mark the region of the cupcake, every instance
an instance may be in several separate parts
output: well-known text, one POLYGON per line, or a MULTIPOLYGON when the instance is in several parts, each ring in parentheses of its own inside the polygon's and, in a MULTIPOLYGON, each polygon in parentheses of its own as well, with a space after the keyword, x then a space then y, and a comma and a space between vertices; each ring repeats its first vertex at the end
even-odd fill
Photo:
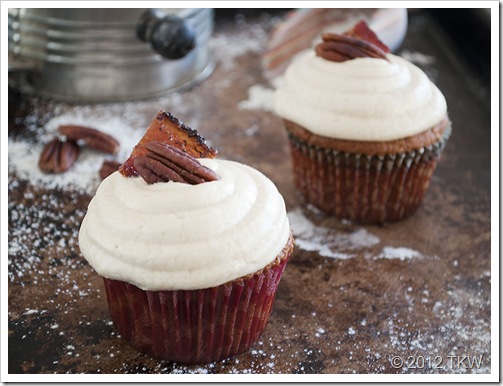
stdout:
POLYGON ((422 202, 439 159, 451 131, 445 98, 439 90, 420 69, 404 59, 389 53, 389 49, 377 37, 362 20, 344 34, 325 33, 314 49, 306 50, 293 59, 275 93, 274 110, 284 121, 290 143, 295 184, 306 203, 310 204, 330 215, 363 223, 378 223, 398 221, 412 215, 422 202))
POLYGON ((114 325, 122 337, 140 352, 158 358, 185 363, 199 363, 217 361, 240 353, 254 344, 267 324, 279 282, 294 245, 283 199, 273 183, 259 171, 240 163, 215 158, 217 152, 207 145, 202 137, 170 114, 160 111, 126 163, 102 182, 90 203, 79 233, 79 245, 83 256, 104 280, 109 310, 114 325))

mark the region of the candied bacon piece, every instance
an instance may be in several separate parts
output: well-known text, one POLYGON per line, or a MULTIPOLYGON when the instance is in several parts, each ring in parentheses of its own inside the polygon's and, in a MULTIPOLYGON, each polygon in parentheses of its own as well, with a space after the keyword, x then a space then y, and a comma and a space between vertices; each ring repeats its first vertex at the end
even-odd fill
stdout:
POLYGON ((177 148, 196 158, 214 158, 218 154, 217 150, 206 144, 206 140, 195 130, 190 128, 170 113, 160 110, 152 121, 145 134, 133 149, 130 156, 119 168, 119 172, 127 177, 139 175, 134 166, 134 158, 147 154, 148 150, 145 146, 147 143, 155 141, 168 144, 177 148))

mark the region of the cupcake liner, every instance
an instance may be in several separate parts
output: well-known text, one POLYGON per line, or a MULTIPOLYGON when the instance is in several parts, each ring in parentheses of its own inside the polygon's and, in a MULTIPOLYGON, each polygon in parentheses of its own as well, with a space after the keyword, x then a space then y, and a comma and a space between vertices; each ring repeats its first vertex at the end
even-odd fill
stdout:
POLYGON ((335 149, 321 147, 305 141, 288 131, 291 148, 295 183, 305 201, 313 205, 328 214, 341 218, 366 223, 378 223, 398 221, 407 217, 414 213, 421 203, 428 188, 431 178, 452 129, 448 125, 442 138, 435 143, 412 151, 383 155, 373 155, 343 152, 335 149))
POLYGON ((269 318, 278 285, 288 259, 293 249, 293 238, 290 236, 289 242, 275 262, 262 270, 242 278, 234 280, 213 288, 193 290, 153 291, 143 290, 131 284, 122 281, 104 278, 109 310, 114 325, 124 339, 140 352, 156 358, 185 363, 207 363, 223 359, 240 353, 253 345, 265 328, 269 318))

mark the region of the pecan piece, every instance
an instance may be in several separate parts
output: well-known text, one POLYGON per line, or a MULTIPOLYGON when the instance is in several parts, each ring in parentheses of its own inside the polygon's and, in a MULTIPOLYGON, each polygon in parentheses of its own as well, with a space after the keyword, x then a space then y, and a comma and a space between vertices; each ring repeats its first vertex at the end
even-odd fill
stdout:
POLYGON ((330 33, 324 33, 322 36, 323 42, 320 43, 314 48, 317 55, 331 61, 340 62, 356 58, 368 57, 373 58, 378 58, 387 60, 386 54, 382 49, 375 45, 359 38, 347 35, 343 35, 330 33))
POLYGON ((130 156, 121 166, 119 170, 126 177, 138 175, 133 165, 135 157, 147 154, 146 144, 155 141, 166 143, 180 149, 194 157, 199 158, 213 158, 218 154, 217 150, 209 146, 204 138, 199 135, 197 131, 189 127, 170 113, 161 110, 151 122, 145 134, 134 148, 130 156))
POLYGON ((75 141, 69 140, 64 141, 56 138, 46 144, 40 156, 38 165, 41 170, 48 173, 60 173, 64 172, 70 168, 76 160, 80 151, 79 147, 75 141))
POLYGON ((390 48, 386 44, 381 41, 374 31, 371 30, 369 26, 365 20, 362 20, 357 23, 349 30, 343 33, 346 35, 352 36, 366 41, 382 49, 386 53, 390 53, 390 48))
POLYGON ((376 34, 372 31, 363 19, 351 29, 342 34, 330 33, 324 33, 321 35, 322 41, 315 48, 316 55, 328 60, 335 62, 342 62, 353 59, 363 57, 378 58, 387 60, 386 53, 390 52, 389 48, 384 43, 380 41, 376 34))
POLYGON ((121 164, 119 162, 111 160, 105 160, 102 165, 99 171, 99 175, 101 179, 102 180, 103 180, 114 172, 118 170, 121 164))
POLYGON ((118 152, 121 144, 112 136, 93 128, 76 125, 60 125, 58 128, 59 133, 65 136, 70 140, 77 141, 81 141, 90 147, 107 153, 114 154, 118 152))
POLYGON ((185 152, 170 145, 155 141, 145 144, 145 147, 148 152, 144 155, 137 156, 133 161, 134 167, 140 176, 148 183, 165 182, 170 181, 187 183, 193 185, 218 179, 217 173, 203 165, 194 157, 185 152))
POLYGON ((183 178, 175 171, 158 160, 150 158, 149 155, 142 155, 134 159, 133 162, 135 169, 142 178, 149 184, 160 182, 166 182, 170 181, 179 182, 185 182, 183 178))

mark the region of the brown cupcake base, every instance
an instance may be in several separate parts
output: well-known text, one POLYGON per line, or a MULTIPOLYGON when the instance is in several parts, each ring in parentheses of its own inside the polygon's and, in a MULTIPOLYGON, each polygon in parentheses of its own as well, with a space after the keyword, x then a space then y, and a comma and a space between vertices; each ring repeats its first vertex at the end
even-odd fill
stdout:
MULTIPOLYGON (((295 184, 306 202, 311 204, 329 215, 362 223, 379 223, 399 221, 413 214, 420 205, 429 186, 430 180, 452 129, 447 119, 429 131, 428 138, 436 137, 436 141, 431 141, 426 145, 406 150, 402 141, 400 145, 400 152, 385 154, 381 150, 372 155, 370 143, 355 142, 355 148, 366 152, 350 152, 351 141, 334 141, 324 138, 324 142, 311 140, 314 136, 306 130, 290 121, 285 121, 290 141, 295 184)), ((391 142, 385 145, 388 150, 397 145, 391 142)), ((418 143, 415 137, 410 143, 418 143)))
POLYGON ((287 245, 273 262, 262 270, 250 275, 234 280, 213 288, 193 290, 161 291, 146 291, 126 282, 104 278, 109 310, 114 325, 124 339, 140 352, 156 358, 185 363, 208 363, 232 356, 244 351, 253 345, 265 328, 272 310, 273 302, 280 279, 294 246, 293 236, 290 235, 287 245))

